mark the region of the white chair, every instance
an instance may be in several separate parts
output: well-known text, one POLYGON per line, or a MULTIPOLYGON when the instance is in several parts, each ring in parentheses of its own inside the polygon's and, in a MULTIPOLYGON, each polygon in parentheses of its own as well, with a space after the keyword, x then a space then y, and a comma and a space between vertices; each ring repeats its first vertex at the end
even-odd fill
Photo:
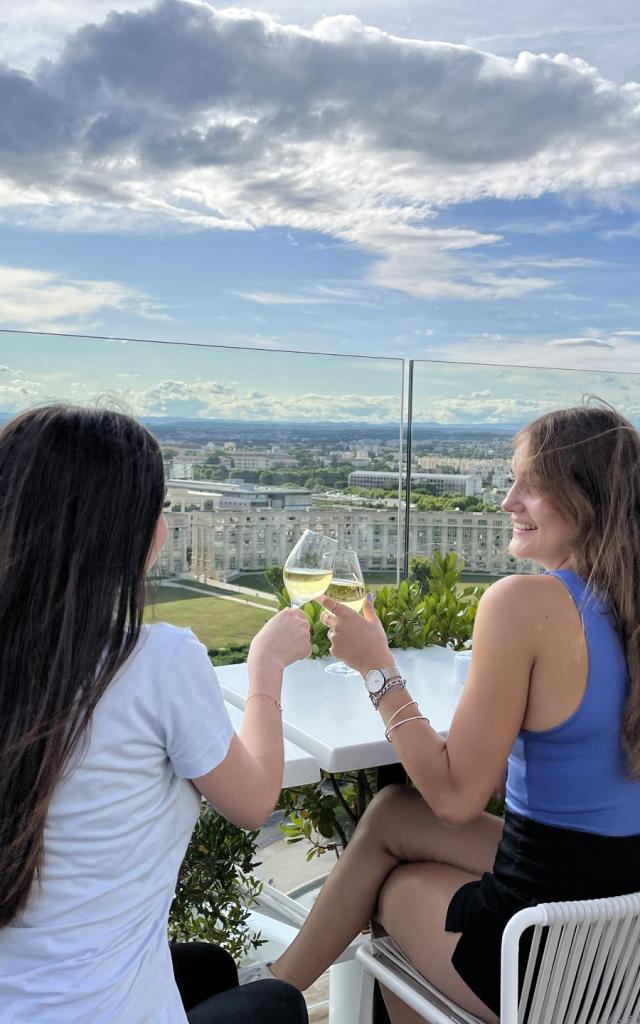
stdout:
MULTIPOLYGON (((640 1024, 640 893, 611 898, 542 904, 520 911, 508 923, 503 934, 501 961, 501 1024, 640 1024), (518 993, 518 949, 523 932, 532 926, 533 934, 520 997, 518 993)), ((430 1024, 477 1024, 478 1018, 460 1008, 426 982, 389 938, 373 939, 356 950, 356 957, 370 975, 386 986, 430 1024)), ((361 1002, 358 1024, 370 1024, 372 985, 361 1002)))

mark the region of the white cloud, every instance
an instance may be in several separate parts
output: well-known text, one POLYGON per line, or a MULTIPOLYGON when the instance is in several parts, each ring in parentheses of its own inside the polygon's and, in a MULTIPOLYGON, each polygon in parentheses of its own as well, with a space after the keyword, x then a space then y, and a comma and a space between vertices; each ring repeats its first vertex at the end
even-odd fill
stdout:
POLYGON ((0 200, 10 221, 71 229, 245 229, 273 226, 314 231, 346 241, 373 255, 370 283, 428 298, 489 299, 516 298, 549 287, 551 280, 479 258, 474 249, 496 247, 501 235, 433 227, 438 208, 480 198, 516 199, 545 192, 623 190, 640 182, 640 84, 615 85, 578 57, 521 54, 512 60, 467 47, 394 36, 342 14, 322 19, 312 28, 283 24, 253 10, 216 10, 198 0, 162 0, 152 7, 112 13, 102 22, 69 35, 59 55, 26 71, 4 70, 0 75, 0 102, 6 126, 0 148, 0 200))
POLYGON ((600 237, 606 241, 611 241, 620 238, 635 238, 640 237, 640 220, 631 225, 628 228, 612 229, 600 232, 600 237))
POLYGON ((0 322, 13 327, 33 330, 50 331, 86 326, 97 315, 107 310, 126 310, 147 319, 170 319, 161 307, 135 288, 111 281, 67 279, 55 272, 0 265, 0 322))
POLYGON ((611 350, 615 349, 615 345, 606 341, 592 337, 587 336, 585 337, 572 337, 552 340, 546 343, 549 348, 572 348, 576 349, 593 348, 602 348, 611 350))
POLYGON ((436 422, 444 425, 468 422, 495 424, 520 422, 524 420, 531 419, 547 409, 553 408, 553 404, 546 397, 534 398, 522 393, 509 398, 495 397, 485 392, 481 392, 455 397, 444 397, 432 396, 424 405, 419 399, 414 405, 414 415, 417 420, 436 422))
MULTIPOLYGON (((625 81, 637 71, 637 11, 632 0, 609 0, 605 8, 600 0, 564 0, 559 17, 557 0, 537 0, 535 5, 528 3, 514 4, 512 0, 494 0, 491 4, 479 5, 476 0, 432 0, 427 4, 419 0, 349 0, 348 11, 396 35, 458 42, 511 57, 523 49, 553 53, 562 52, 581 55, 616 81, 625 81)), ((66 35, 75 28, 103 17, 111 10, 125 11, 132 6, 131 0, 30 0, 22 4, 5 4, 0 14, 0 58, 27 70, 39 59, 56 55, 66 35)), ((309 27, 323 17, 344 13, 343 0, 259 0, 254 6, 285 23, 297 21, 309 27)), ((136 0, 135 9, 151 6, 150 0, 136 0)))
POLYGON ((247 301, 262 305, 282 305, 286 306, 291 305, 296 306, 314 304, 324 304, 334 301, 329 298, 301 294, 297 295, 293 294, 258 291, 245 292, 241 291, 233 291, 232 294, 247 301))
MULTIPOLYGON (((320 420, 349 423, 354 421, 395 422, 399 415, 398 395, 325 394, 318 392, 302 392, 274 395, 254 389, 243 391, 238 387, 211 380, 165 380, 147 388, 127 387, 121 377, 117 392, 117 401, 133 415, 148 417, 160 416, 193 419, 225 419, 315 422, 320 420)), ((28 378, 16 371, 0 369, 0 411, 14 412, 47 397, 81 402, 108 401, 111 393, 102 382, 93 384, 88 381, 67 383, 49 376, 28 378)))
POLYGON ((526 234, 539 235, 544 237, 574 233, 592 228, 596 218, 594 214, 585 214, 576 216, 550 220, 541 218, 533 219, 525 218, 500 225, 496 230, 505 234, 526 234))
POLYGON ((529 368, 532 389, 536 387, 535 381, 545 374, 540 368, 604 372, 613 370, 624 371, 630 386, 637 392, 640 382, 640 369, 640 347, 637 342, 637 335, 626 337, 613 333, 599 332, 595 333, 588 329, 582 334, 564 338, 542 333, 520 333, 515 337, 507 335, 472 334, 462 339, 449 339, 445 345, 434 344, 422 358, 437 360, 449 360, 462 364, 486 364, 492 367, 491 373, 499 375, 498 367, 529 368))
POLYGON ((30 380, 24 372, 12 367, 1 365, 0 370, 0 411, 6 412, 18 411, 44 398, 45 390, 40 380, 30 380))

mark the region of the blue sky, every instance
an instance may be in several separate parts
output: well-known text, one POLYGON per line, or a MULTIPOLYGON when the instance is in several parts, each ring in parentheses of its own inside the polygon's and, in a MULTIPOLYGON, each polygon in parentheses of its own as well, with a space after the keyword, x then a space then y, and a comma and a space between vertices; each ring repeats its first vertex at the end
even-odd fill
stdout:
MULTIPOLYGON (((0 328, 236 345, 271 353, 280 350, 594 369, 640 371, 639 235, 640 231, 640 21, 633 2, 566 1, 560 12, 550 1, 478 5, 470 0, 296 3, 274 0, 240 10, 185 0, 141 4, 98 0, 33 0, 0 15, 0 328)), ((239 401, 268 384, 275 414, 282 382, 316 409, 331 395, 337 418, 355 417, 365 382, 390 415, 396 387, 382 391, 372 370, 323 375, 323 362, 287 361, 288 371, 254 380, 255 361, 243 356, 235 371, 220 356, 216 381, 239 401)), ((206 368, 193 366, 189 381, 178 351, 148 370, 147 392, 165 382, 164 400, 187 408, 190 399, 174 384, 192 388, 206 368)), ((0 408, 7 408, 26 369, 24 353, 12 334, 0 344, 0 408)), ((479 418, 511 419, 510 395, 498 390, 474 407, 479 418)), ((102 391, 118 382, 88 360, 83 372, 102 391)), ((211 401, 195 388, 192 414, 203 416, 211 401)), ((48 359, 64 363, 60 341, 49 340, 48 359)), ((138 392, 133 405, 147 409, 160 399, 138 392)), ((33 395, 48 390, 39 377, 33 395)))

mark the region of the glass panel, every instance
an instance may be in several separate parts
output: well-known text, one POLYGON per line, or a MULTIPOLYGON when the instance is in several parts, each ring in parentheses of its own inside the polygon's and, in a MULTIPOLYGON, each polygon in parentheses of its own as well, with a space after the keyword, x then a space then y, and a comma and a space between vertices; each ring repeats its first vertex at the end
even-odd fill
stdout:
POLYGON ((507 552, 512 531, 510 517, 499 507, 508 490, 513 437, 521 427, 545 411, 581 404, 587 395, 601 397, 637 425, 640 415, 640 375, 617 372, 582 371, 418 361, 413 364, 412 467, 412 498, 407 549, 410 557, 433 557, 435 550, 456 552, 464 561, 467 581, 489 582, 503 574, 542 572, 541 567, 528 560, 515 560, 507 552))
POLYGON ((97 402, 137 416, 153 431, 163 447, 169 500, 169 537, 156 565, 150 617, 192 627, 211 650, 247 643, 278 606, 268 569, 280 565, 303 530, 309 527, 336 537, 343 546, 357 547, 368 583, 396 580, 398 541, 397 499, 402 407, 403 364, 401 360, 24 333, 0 331, 0 420, 5 421, 23 408, 52 401, 97 402), (393 498, 372 499, 369 487, 356 474, 382 471, 384 488, 393 498))

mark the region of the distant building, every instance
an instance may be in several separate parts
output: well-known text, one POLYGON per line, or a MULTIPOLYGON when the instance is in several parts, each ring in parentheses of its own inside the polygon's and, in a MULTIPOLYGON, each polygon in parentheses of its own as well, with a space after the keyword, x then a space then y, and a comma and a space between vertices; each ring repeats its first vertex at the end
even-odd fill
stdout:
POLYGON ((161 550, 155 565, 150 572, 150 577, 170 577, 182 574, 189 570, 188 555, 188 549, 191 545, 191 526, 189 513, 178 513, 168 510, 166 516, 169 530, 167 541, 161 550))
POLYGON ((185 480, 192 480, 194 476, 194 460, 188 461, 173 459, 165 463, 165 472, 168 479, 185 480))
POLYGON ((217 498, 235 499, 245 506, 270 508, 307 507, 312 504, 312 493, 310 489, 302 487, 292 487, 269 485, 262 486, 237 480, 229 481, 215 481, 201 480, 189 483, 178 480, 168 480, 167 485, 168 496, 175 510, 182 511, 188 505, 192 510, 199 509, 213 512, 217 498))
MULTIPOLYGON (((482 477, 478 475, 465 474, 411 473, 411 480, 412 486, 421 484, 431 487, 436 495, 457 494, 468 496, 477 496, 481 494, 482 488, 482 477)), ((398 474, 393 472, 357 470, 350 473, 348 478, 350 486, 366 488, 391 488, 398 485, 398 474)), ((402 479, 403 486, 406 481, 406 473, 402 472, 402 479)))
POLYGON ((268 450, 248 449, 240 449, 231 444, 225 444, 225 455, 222 460, 225 465, 233 464, 234 468, 240 471, 255 472, 273 468, 282 467, 297 466, 298 460, 294 457, 290 456, 276 448, 268 450))
MULTIPOLYGON (((224 510, 192 512, 192 573, 224 580, 239 572, 262 570, 274 564, 281 565, 304 529, 309 528, 336 538, 340 546, 356 548, 364 570, 387 570, 396 568, 399 545, 403 551, 401 518, 397 509, 345 508, 315 508, 297 509, 292 507, 282 510, 265 508, 236 513, 224 510)), ((413 512, 411 518, 409 545, 410 556, 432 557, 436 550, 458 552, 468 570, 496 575, 506 573, 538 571, 531 562, 514 560, 507 551, 512 530, 509 516, 502 512, 484 514, 453 511, 413 512)))

